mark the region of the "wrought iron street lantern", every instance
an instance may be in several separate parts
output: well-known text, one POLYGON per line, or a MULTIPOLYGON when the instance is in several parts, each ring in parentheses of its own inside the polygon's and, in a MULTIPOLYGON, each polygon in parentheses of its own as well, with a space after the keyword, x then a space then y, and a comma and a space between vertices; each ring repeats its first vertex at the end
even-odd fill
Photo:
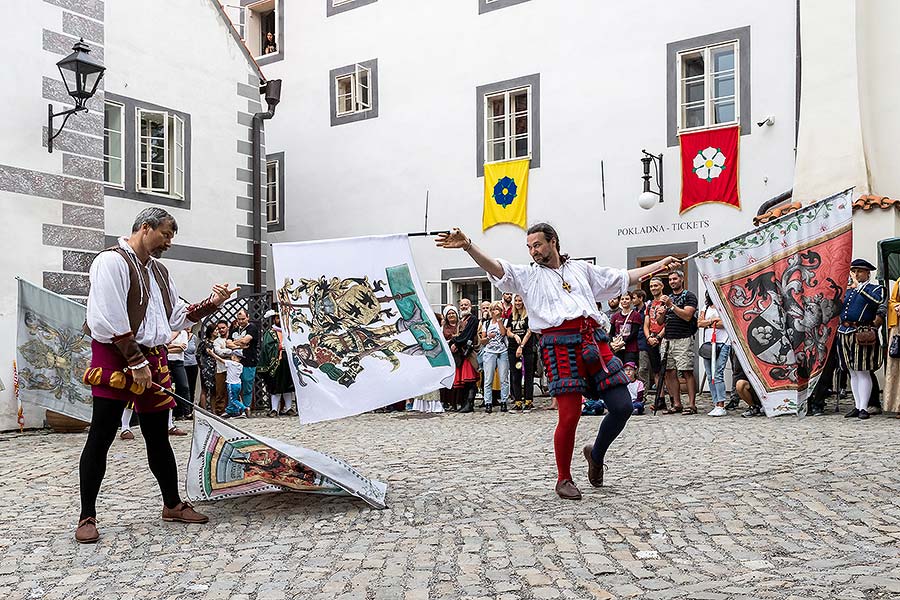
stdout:
POLYGON ((48 105, 48 137, 47 144, 48 152, 52 153, 53 145, 53 139, 63 130, 68 119, 72 114, 88 110, 85 104, 95 93, 105 70, 102 64, 90 56, 90 49, 82 38, 73 46, 71 54, 59 61, 57 65, 68 93, 74 100, 75 104, 74 108, 54 113, 52 104, 48 105), (59 129, 54 134, 53 129, 53 119, 60 116, 65 117, 59 129))

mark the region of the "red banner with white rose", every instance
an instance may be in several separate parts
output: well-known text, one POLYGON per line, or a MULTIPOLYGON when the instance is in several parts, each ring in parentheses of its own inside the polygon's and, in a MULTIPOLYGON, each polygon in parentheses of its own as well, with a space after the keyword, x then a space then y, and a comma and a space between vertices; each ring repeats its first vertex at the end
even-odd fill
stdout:
POLYGON ((784 414, 805 414, 807 397, 812 393, 835 338, 845 292, 852 250, 852 198, 850 190, 815 203, 701 253, 696 258, 696 265, 715 305, 732 340, 732 346, 768 416, 784 414))
POLYGON ((680 214, 701 204, 718 203, 740 208, 739 189, 739 126, 708 130, 680 135, 682 178, 682 186, 680 214))

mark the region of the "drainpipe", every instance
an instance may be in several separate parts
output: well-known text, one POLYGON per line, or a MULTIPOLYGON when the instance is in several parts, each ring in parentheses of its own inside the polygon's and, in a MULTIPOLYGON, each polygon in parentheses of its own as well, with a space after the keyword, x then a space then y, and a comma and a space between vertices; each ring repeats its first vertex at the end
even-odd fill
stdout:
POLYGON ((262 226, 261 203, 261 159, 261 139, 262 121, 273 118, 276 107, 280 100, 281 86, 282 81, 278 79, 267 81, 260 89, 260 93, 265 95, 265 100, 268 106, 268 111, 254 114, 252 118, 252 169, 252 206, 253 276, 253 293, 262 293, 262 226))

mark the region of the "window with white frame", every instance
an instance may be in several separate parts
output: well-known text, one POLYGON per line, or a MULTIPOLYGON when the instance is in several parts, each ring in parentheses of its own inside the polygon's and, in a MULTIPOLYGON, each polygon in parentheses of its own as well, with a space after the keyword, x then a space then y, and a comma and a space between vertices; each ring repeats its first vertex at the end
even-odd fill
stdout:
POLYGON ((111 185, 120 187, 124 185, 124 105, 107 101, 104 105, 104 152, 103 157, 104 165, 103 169, 104 182, 111 185))
POLYGON ((271 160, 266 162, 266 212, 268 224, 275 224, 281 221, 279 202, 279 175, 280 165, 278 160, 271 160))
POLYGON ((531 153, 531 85, 520 88, 484 95, 484 137, 485 143, 484 154, 486 163, 530 157, 531 153))
POLYGON ((244 2, 242 18, 244 22, 245 42, 252 55, 257 58, 272 54, 277 54, 279 50, 278 12, 279 6, 276 0, 262 0, 251 3, 244 2))
POLYGON ((378 114, 378 59, 371 59, 329 70, 330 120, 332 126, 336 126, 376 118, 378 114))
POLYGON ((138 151, 137 158, 136 189, 141 192, 172 196, 178 198, 184 198, 184 122, 179 116, 163 111, 148 110, 139 108, 136 111, 136 122, 138 151))
POLYGON ((371 109, 371 69, 355 64, 353 72, 336 77, 335 81, 336 113, 338 117, 367 111, 371 109))
POLYGON ((739 70, 739 41, 730 42, 679 52, 676 58, 676 66, 678 77, 678 130, 683 131, 737 123, 740 117, 739 70))

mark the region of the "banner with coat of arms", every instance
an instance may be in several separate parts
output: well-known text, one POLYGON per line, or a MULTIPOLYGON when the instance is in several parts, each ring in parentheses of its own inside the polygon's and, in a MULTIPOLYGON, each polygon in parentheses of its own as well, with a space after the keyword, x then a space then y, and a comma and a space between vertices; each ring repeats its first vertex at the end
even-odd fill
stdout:
POLYGON ((91 388, 82 383, 82 376, 89 365, 91 348, 90 339, 82 330, 86 315, 85 306, 22 279, 18 279, 18 327, 16 345, 16 359, 19 390, 18 394, 22 402, 38 406, 86 422, 91 422, 92 406, 91 388))
POLYGON ((681 134, 679 138, 681 150, 682 184, 680 214, 700 205, 710 203, 718 203, 740 208, 739 189, 739 150, 740 130, 738 126, 681 134))
POLYGON ((695 258, 698 270, 732 340, 732 351, 736 353, 768 416, 784 414, 806 414, 806 399, 813 391, 834 340, 839 321, 852 253, 852 189, 814 203, 747 233, 702 252, 695 258))
POLYGON ((278 440, 251 434, 230 423, 226 423, 199 407, 195 407, 192 447, 187 468, 186 483, 187 498, 192 501, 208 501, 275 492, 295 492, 334 495, 350 495, 358 497, 377 508, 385 508, 386 484, 364 477, 342 460, 320 452, 284 443, 278 440))
POLYGON ((384 236, 273 244, 273 254, 278 300, 285 346, 290 355, 301 423, 310 423, 355 415, 452 385, 455 369, 451 355, 417 275, 406 234, 384 236))

